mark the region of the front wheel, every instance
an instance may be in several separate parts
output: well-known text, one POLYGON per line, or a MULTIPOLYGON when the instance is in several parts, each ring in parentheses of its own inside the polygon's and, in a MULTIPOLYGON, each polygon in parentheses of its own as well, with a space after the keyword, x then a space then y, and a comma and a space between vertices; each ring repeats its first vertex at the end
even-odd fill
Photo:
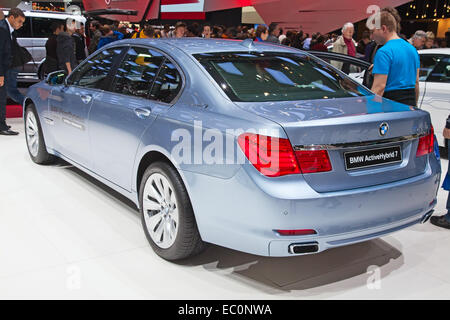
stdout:
POLYGON ((182 180, 177 171, 171 166, 164 162, 158 162, 149 166, 145 172, 142 179, 139 196, 141 212, 141 220, 145 234, 151 246, 158 255, 167 260, 177 260, 186 258, 198 254, 204 249, 205 245, 200 236, 191 203, 182 180))
POLYGON ((38 164, 46 164, 51 163, 54 159, 54 157, 48 153, 46 147, 41 126, 40 122, 34 107, 30 105, 26 107, 25 116, 25 133, 28 150, 30 156, 33 161, 38 164))

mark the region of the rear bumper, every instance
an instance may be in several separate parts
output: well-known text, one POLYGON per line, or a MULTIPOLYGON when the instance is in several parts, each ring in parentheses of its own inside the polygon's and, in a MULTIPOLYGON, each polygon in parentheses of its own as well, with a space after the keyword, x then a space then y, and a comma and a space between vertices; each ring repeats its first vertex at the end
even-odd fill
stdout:
POLYGON ((313 190, 299 177, 292 176, 267 180, 241 168, 233 178, 226 180, 188 172, 183 172, 191 199, 201 236, 204 241, 245 252, 265 256, 293 256, 289 251, 289 245, 296 243, 318 243, 318 252, 332 248, 377 238, 395 231, 420 223, 424 216, 432 210, 436 204, 436 197, 440 181, 440 165, 434 156, 430 156, 430 160, 424 173, 419 176, 387 184, 364 188, 328 193, 318 193, 313 190), (318 234, 305 236, 281 236, 273 230, 292 230, 295 229, 314 229, 318 234))
POLYGON ((431 210, 423 214, 416 215, 410 218, 390 224, 360 231, 351 233, 341 234, 326 237, 312 237, 308 239, 295 239, 293 238, 285 240, 274 240, 269 243, 269 256, 279 257, 290 256, 289 249, 290 245, 301 245, 311 243, 317 244, 317 251, 312 253, 316 253, 324 251, 329 249, 375 239, 386 235, 409 227, 428 220, 428 219, 435 211, 431 210))

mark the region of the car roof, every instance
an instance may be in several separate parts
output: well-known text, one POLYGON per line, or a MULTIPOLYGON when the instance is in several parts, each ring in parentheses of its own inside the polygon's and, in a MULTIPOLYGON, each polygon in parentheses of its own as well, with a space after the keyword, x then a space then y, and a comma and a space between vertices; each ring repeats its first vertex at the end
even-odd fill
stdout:
POLYGON ((450 55, 450 48, 437 48, 435 49, 428 49, 418 50, 419 54, 445 54, 450 55))
MULTIPOLYGON (((37 11, 24 11, 25 16, 28 17, 46 18, 53 19, 61 20, 72 19, 82 22, 83 22, 87 21, 85 17, 81 15, 76 15, 64 12, 57 12, 37 11)), ((7 10, 2 11, 4 12, 5 16, 7 15, 9 11, 7 10)))
POLYGON ((121 42, 121 43, 136 44, 143 44, 152 45, 156 47, 161 46, 175 47, 184 52, 190 55, 202 53, 229 52, 262 51, 281 52, 299 52, 299 50, 284 46, 270 43, 253 42, 254 47, 251 50, 243 44, 243 41, 239 40, 213 39, 193 38, 183 38, 179 39, 129 39, 121 42))

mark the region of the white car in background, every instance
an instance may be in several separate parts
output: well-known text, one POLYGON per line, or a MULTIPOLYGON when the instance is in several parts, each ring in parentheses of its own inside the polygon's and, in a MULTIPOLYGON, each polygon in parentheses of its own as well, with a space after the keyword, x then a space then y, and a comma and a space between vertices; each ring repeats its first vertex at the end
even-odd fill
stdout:
MULTIPOLYGON (((23 27, 17 30, 17 37, 18 43, 29 51, 33 58, 34 59, 26 64, 19 73, 18 78, 18 82, 35 82, 39 81, 40 68, 45 60, 46 54, 45 44, 52 33, 50 27, 54 21, 65 23, 67 19, 72 19, 81 23, 86 24, 86 17, 79 15, 70 13, 58 12, 53 12, 30 10, 31 11, 25 10, 24 13, 26 17, 23 27)), ((2 9, 5 16, 9 13, 8 9, 2 9)))
POLYGON ((442 132, 446 124, 446 120, 450 113, 450 48, 442 48, 440 49, 428 49, 419 51, 421 63, 419 78, 420 82, 421 94, 419 101, 419 106, 430 113, 433 126, 440 146, 443 147, 448 147, 448 142, 442 137, 442 132))
MULTIPOLYGON (((442 133, 445 127, 447 118, 450 113, 450 48, 443 48, 439 49, 428 49, 419 51, 421 66, 419 75, 420 87, 420 95, 418 103, 418 107, 429 112, 437 139, 441 149, 448 148, 448 140, 444 139, 442 133)), ((345 72, 353 79, 362 84, 365 77, 366 70, 371 64, 367 62, 356 58, 330 52, 309 52, 333 65, 339 64, 346 64, 349 72, 345 72)), ((443 157, 447 157, 447 150, 441 150, 443 157)))

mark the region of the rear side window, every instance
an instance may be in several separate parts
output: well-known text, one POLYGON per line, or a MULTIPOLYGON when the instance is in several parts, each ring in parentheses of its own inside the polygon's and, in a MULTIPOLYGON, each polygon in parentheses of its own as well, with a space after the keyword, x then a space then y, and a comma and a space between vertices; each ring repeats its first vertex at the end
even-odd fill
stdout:
POLYGON ((129 49, 125 58, 120 65, 115 76, 112 92, 145 98, 148 97, 152 85, 164 58, 162 54, 153 50, 145 48, 136 47, 129 49))
POLYGON ((180 91, 182 87, 182 78, 179 72, 174 64, 168 60, 162 65, 162 66, 153 86, 151 93, 150 98, 154 100, 166 103, 171 103, 176 97, 180 91))
POLYGON ((199 54, 194 56, 205 68, 233 101, 252 102, 305 100, 364 96, 365 95, 373 95, 369 91, 347 77, 343 76, 319 60, 305 54, 277 53, 258 53, 232 53, 199 54))

